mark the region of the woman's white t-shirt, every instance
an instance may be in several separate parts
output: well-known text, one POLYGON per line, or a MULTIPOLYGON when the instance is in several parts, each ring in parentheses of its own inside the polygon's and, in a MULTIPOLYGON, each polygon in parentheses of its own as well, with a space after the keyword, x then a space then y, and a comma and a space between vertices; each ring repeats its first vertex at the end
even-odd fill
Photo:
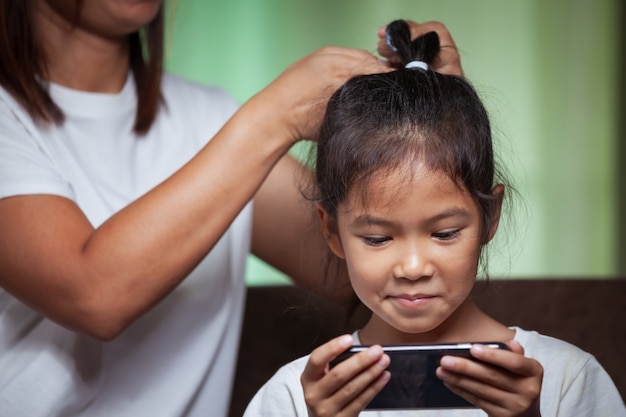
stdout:
MULTIPOLYGON (((141 416, 223 416, 227 414, 238 346, 245 292, 244 267, 250 247, 251 209, 248 205, 209 254, 173 292, 111 342, 99 342, 63 328, 0 289, 0 417, 141 416)), ((193 83, 168 74, 162 82, 165 104, 148 134, 140 137, 132 133, 136 104, 134 82, 131 76, 119 94, 98 94, 75 91, 56 85, 50 85, 51 96, 65 113, 66 119, 62 126, 36 125, 6 91, 0 88, 0 198, 29 194, 52 194, 74 200, 96 228, 116 212, 164 180, 195 155, 237 109, 237 103, 222 90, 193 83)))

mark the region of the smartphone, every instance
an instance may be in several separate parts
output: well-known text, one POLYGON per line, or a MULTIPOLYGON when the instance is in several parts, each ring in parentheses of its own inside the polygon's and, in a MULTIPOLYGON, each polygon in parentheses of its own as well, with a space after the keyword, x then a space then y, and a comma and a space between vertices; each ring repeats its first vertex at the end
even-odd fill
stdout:
MULTIPOLYGON (((382 348, 390 358, 389 370, 391 377, 387 384, 365 408, 371 410, 402 409, 459 408, 477 408, 468 401, 449 390, 435 374, 441 358, 446 355, 458 356, 475 360, 470 353, 470 349, 473 344, 478 343, 489 347, 509 350, 506 344, 499 342, 472 342, 470 343, 436 344, 404 345, 387 345, 382 348)), ((369 347, 355 345, 332 361, 330 365, 332 367, 356 353, 365 350, 369 347)))

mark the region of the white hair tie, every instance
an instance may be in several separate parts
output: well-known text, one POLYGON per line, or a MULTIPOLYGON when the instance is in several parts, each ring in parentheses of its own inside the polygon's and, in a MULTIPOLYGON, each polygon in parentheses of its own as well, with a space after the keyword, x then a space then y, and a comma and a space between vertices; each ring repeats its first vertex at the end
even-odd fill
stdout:
POLYGON ((427 71, 429 68, 428 64, 426 62, 420 61, 412 61, 408 63, 405 66, 406 69, 417 68, 427 71))

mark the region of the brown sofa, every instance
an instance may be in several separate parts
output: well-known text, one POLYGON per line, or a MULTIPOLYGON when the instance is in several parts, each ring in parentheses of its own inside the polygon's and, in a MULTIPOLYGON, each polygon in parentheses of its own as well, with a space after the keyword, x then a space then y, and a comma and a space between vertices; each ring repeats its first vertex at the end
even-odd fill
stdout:
MULTIPOLYGON (((568 341, 595 355, 614 380, 623 398, 626 398, 626 290, 626 279, 586 280, 493 280, 490 284, 477 286, 473 295, 480 306, 487 312, 507 325, 515 325, 568 341)), ((247 404, 256 391, 282 364, 308 353, 315 347, 336 335, 352 331, 360 327, 367 319, 368 311, 360 310, 350 316, 339 306, 294 286, 249 287, 230 413, 231 417, 241 416, 247 404)))

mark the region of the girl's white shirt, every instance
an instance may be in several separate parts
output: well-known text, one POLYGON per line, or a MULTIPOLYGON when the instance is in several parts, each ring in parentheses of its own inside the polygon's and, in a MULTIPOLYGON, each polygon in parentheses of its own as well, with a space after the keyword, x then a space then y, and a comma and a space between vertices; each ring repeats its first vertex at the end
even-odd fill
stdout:
MULTIPOLYGON (((626 417, 626 409, 623 401, 610 377, 593 356, 566 342, 531 331, 526 331, 516 327, 512 327, 515 332, 515 339, 525 348, 525 355, 539 361, 544 368, 544 376, 540 401, 542 417, 562 417, 583 416, 606 417, 626 417)), ((300 380, 301 375, 310 356, 304 356, 280 368, 272 378, 259 390, 244 413, 244 417, 259 417, 263 416, 284 417, 309 417, 300 380)), ((486 413, 479 409, 465 409, 447 410, 432 409, 427 410, 373 411, 363 411, 358 415, 366 417, 487 417, 486 413)), ((354 344, 360 344, 358 332, 354 332, 354 344)))

